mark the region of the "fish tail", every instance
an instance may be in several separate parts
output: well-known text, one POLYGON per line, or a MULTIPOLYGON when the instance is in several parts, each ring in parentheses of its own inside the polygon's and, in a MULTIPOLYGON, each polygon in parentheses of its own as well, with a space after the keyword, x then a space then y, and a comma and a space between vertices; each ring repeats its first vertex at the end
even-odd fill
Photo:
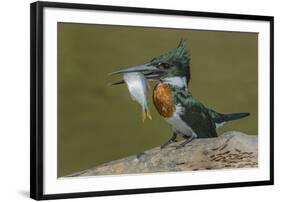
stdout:
POLYGON ((148 108, 146 110, 146 115, 151 121, 152 119, 152 117, 148 108))
POLYGON ((146 118, 150 118, 148 119, 152 120, 152 117, 148 108, 146 107, 143 108, 142 117, 142 122, 144 122, 146 118))

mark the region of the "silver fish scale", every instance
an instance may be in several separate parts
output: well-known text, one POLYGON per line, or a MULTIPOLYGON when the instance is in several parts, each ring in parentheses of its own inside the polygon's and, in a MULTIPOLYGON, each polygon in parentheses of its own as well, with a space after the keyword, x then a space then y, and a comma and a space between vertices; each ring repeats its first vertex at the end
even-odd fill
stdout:
POLYGON ((151 118, 148 107, 147 94, 148 86, 147 81, 145 77, 142 73, 136 72, 132 72, 134 73, 128 73, 124 74, 124 80, 133 99, 134 100, 138 102, 141 105, 143 113, 143 122, 147 116, 150 120, 151 118))

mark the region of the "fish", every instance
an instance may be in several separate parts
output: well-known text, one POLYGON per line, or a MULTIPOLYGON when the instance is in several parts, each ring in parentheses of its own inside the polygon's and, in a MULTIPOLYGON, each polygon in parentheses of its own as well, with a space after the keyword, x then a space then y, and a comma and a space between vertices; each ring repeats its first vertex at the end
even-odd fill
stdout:
POLYGON ((146 118, 152 119, 148 106, 147 96, 147 92, 149 87, 147 81, 145 77, 142 73, 138 72, 135 72, 131 73, 125 73, 123 76, 125 82, 133 100, 137 102, 141 105, 142 109, 142 121, 144 122, 146 118))

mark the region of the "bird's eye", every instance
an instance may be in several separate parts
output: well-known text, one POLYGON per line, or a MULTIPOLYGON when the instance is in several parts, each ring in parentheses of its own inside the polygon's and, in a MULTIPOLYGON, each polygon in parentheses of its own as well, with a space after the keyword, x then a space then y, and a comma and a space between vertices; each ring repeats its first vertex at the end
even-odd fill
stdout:
POLYGON ((161 63, 161 66, 165 69, 169 69, 170 67, 171 66, 167 63, 161 63))

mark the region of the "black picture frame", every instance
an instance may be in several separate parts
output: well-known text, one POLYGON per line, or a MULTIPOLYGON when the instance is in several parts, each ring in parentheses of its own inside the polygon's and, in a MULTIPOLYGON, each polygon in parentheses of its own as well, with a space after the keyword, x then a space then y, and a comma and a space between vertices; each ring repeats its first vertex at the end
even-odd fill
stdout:
POLYGON ((256 186, 265 185, 274 185, 274 85, 274 29, 274 17, 270 16, 247 15, 223 13, 203 12, 177 10, 159 9, 143 8, 96 5, 68 3, 48 2, 36 2, 31 4, 30 11, 30 44, 31 50, 30 55, 31 67, 30 74, 31 78, 30 82, 31 86, 30 94, 30 118, 31 122, 30 129, 30 197, 37 200, 56 199, 86 197, 113 195, 133 194, 144 193, 164 192, 209 189, 236 187, 256 186), (74 9, 108 11, 118 11, 134 13, 162 14, 167 15, 205 17, 261 21, 266 21, 270 23, 270 110, 270 180, 262 181, 257 181, 234 183, 210 184, 186 186, 162 187, 122 190, 100 191, 72 193, 60 194, 62 193, 48 195, 44 194, 43 189, 43 131, 44 126, 43 121, 43 107, 44 103, 43 98, 43 43, 43 26, 44 20, 43 9, 47 7, 52 8, 74 9))

